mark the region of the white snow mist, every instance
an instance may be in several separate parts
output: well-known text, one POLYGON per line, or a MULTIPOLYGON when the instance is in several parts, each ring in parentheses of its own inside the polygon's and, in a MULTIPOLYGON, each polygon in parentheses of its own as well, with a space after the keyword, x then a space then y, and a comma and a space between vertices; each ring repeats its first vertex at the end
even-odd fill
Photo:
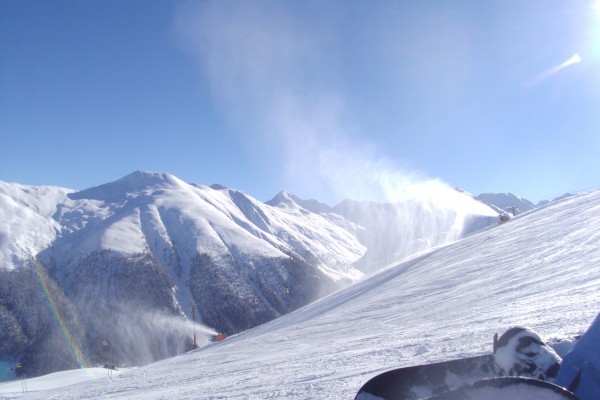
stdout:
POLYGON ((102 338, 101 362, 116 365, 143 365, 191 350, 194 334, 198 347, 208 343, 211 337, 217 334, 215 330, 202 324, 191 321, 183 315, 170 314, 158 310, 140 309, 138 305, 129 307, 122 304, 106 328, 108 339, 102 338))

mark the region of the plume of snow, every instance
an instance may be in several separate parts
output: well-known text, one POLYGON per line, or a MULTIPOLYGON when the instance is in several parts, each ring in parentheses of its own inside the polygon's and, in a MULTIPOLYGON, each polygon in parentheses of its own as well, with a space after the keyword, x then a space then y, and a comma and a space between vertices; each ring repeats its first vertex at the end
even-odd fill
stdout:
POLYGON ((195 334, 197 343, 201 345, 207 343, 211 337, 217 334, 215 330, 200 323, 191 321, 182 315, 177 315, 150 309, 144 309, 132 304, 120 304, 113 312, 114 319, 106 322, 105 329, 110 339, 108 342, 110 347, 106 349, 111 359, 105 361, 118 363, 122 359, 133 361, 139 365, 143 365, 190 350, 193 336, 195 334))
MULTIPOLYGON (((320 198, 368 200, 391 203, 412 202, 397 213, 406 217, 393 222, 402 225, 404 235, 388 245, 393 248, 405 246, 407 237, 415 243, 426 243, 426 247, 458 239, 472 215, 497 216, 492 210, 437 179, 427 178, 396 161, 382 155, 380 144, 367 142, 350 112, 337 77, 341 62, 330 49, 336 47, 335 35, 325 22, 298 12, 293 14, 279 3, 252 2, 231 4, 226 1, 212 2, 182 6, 176 20, 176 28, 183 46, 199 63, 201 70, 209 84, 216 103, 233 122, 236 130, 261 132, 253 141, 253 146, 276 147, 270 153, 280 155, 286 182, 293 182, 294 190, 320 192, 320 198), (436 222, 432 232, 422 233, 423 218, 436 222)), ((392 253, 404 255, 408 250, 392 253)))

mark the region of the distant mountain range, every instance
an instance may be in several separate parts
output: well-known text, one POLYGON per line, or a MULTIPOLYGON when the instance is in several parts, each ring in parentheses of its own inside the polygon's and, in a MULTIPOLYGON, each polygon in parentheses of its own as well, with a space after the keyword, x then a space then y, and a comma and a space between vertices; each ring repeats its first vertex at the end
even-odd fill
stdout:
POLYGON ((174 321, 185 321, 194 306, 196 319, 220 332, 233 333, 264 323, 360 279, 365 274, 422 250, 456 240, 496 222, 499 212, 515 205, 521 212, 534 205, 513 195, 480 195, 477 199, 457 189, 444 199, 386 204, 347 200, 332 208, 316 200, 303 200, 284 190, 265 204, 240 191, 216 185, 210 187, 186 183, 172 175, 138 171, 116 181, 80 191, 47 186, 28 186, 0 181, 0 215, 5 222, 0 228, 0 341, 0 360, 23 360, 23 372, 38 374, 77 365, 81 361, 67 355, 66 346, 77 346, 90 363, 142 364, 180 352, 192 346, 190 332, 174 321))
POLYGON ((537 207, 531 201, 522 198, 511 193, 483 193, 474 198, 486 204, 487 204, 499 213, 505 213, 518 214, 532 210, 537 207))

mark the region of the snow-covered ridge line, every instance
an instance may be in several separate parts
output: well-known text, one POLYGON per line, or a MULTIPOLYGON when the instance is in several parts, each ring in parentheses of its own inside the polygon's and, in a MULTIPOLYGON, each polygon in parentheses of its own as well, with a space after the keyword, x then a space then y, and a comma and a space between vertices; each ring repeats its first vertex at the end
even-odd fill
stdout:
MULTIPOLYGON (((131 226, 135 224, 141 225, 139 219, 148 217, 127 212, 135 208, 155 205, 162 210, 183 209, 191 208, 196 212, 203 212, 196 218, 189 218, 193 223, 204 215, 218 220, 230 233, 240 227, 249 234, 269 243, 272 255, 282 255, 276 248, 305 251, 307 247, 325 248, 321 258, 339 258, 348 266, 364 253, 363 247, 346 230, 348 223, 340 219, 333 222, 317 214, 305 213, 309 218, 303 218, 298 205, 295 210, 284 210, 266 205, 241 192, 232 190, 220 191, 203 186, 188 184, 171 175, 137 171, 117 181, 77 192, 69 189, 27 186, 2 182, 0 188, 3 215, 11 228, 11 232, 4 231, 0 241, 3 257, 0 261, 0 268, 16 267, 43 250, 58 238, 62 239, 87 227, 91 221, 99 226, 105 220, 123 218, 109 233, 93 240, 88 236, 88 246, 132 252, 141 250, 139 242, 141 229, 131 226), (265 215, 270 215, 274 226, 265 225, 265 215), (294 229, 295 235, 282 232, 290 227, 294 229), (340 239, 344 239, 349 248, 345 249, 340 244, 340 239), (225 223, 219 213, 234 223, 225 223), (206 205, 198 206, 199 201, 206 205), (51 217, 53 221, 45 221, 51 217)), ((249 237, 235 245, 248 245, 249 237)))
MULTIPOLYGON (((198 231, 211 231, 196 225, 203 216, 221 221, 217 225, 225 228, 230 233, 241 228, 251 236, 268 243, 269 251, 263 246, 254 247, 276 254, 280 250, 310 253, 329 269, 341 264, 350 273, 345 278, 354 279, 361 275, 346 268, 358 261, 371 246, 370 253, 377 252, 376 258, 382 258, 381 253, 387 253, 386 262, 411 253, 401 254, 390 248, 408 240, 420 241, 419 250, 460 237, 464 215, 453 221, 444 216, 446 227, 433 226, 435 238, 430 238, 410 227, 401 232, 389 227, 382 232, 381 218, 391 224, 407 226, 412 213, 433 212, 444 205, 403 206, 406 210, 390 205, 384 217, 380 209, 375 216, 364 206, 356 215, 356 205, 351 213, 342 204, 333 208, 314 200, 302 200, 284 190, 267 203, 263 203, 242 192, 221 187, 214 189, 204 186, 186 183, 170 174, 137 171, 116 181, 79 191, 50 187, 38 187, 4 183, 0 187, 1 212, 11 227, 11 231, 0 232, 0 268, 15 268, 37 255, 58 239, 62 241, 75 239, 87 230, 85 243, 78 242, 77 247, 85 252, 95 249, 111 249, 130 253, 144 251, 153 246, 143 246, 145 241, 171 242, 164 230, 155 238, 141 227, 144 220, 146 229, 154 224, 148 218, 172 217, 169 210, 178 209, 198 231), (378 234, 388 237, 389 244, 376 250, 369 238, 378 234), (365 221, 379 221, 377 227, 370 226, 381 233, 365 232, 365 221), (456 234, 441 236, 434 230, 446 230, 454 225, 456 234), (223 223, 223 215, 233 223, 223 223)), ((254 241, 246 235, 238 234, 236 247, 243 246, 254 241)), ((473 215, 494 215, 494 211, 473 209, 473 215)), ((471 198, 466 194, 461 201, 466 204, 471 198)), ((358 264, 364 266, 368 261, 363 260, 358 264)), ((430 222, 418 222, 422 227, 430 222)), ((166 226, 164 220, 156 225, 166 226)), ((471 231, 475 228, 464 228, 471 231)))

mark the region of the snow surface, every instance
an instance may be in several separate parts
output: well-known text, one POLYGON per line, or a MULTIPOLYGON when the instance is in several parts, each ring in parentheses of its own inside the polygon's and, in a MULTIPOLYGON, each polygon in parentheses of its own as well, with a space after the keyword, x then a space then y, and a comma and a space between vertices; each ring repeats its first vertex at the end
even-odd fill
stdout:
POLYGON ((25 395, 27 399, 247 399, 352 399, 362 384, 377 374, 393 368, 491 352, 493 335, 516 325, 532 326, 545 339, 569 337, 584 332, 600 310, 600 190, 567 199, 516 218, 507 223, 392 265, 348 287, 287 315, 218 343, 212 343, 195 351, 120 374, 112 380, 104 379, 25 395))
POLYGON ((21 379, 0 383, 0 394, 1 398, 15 398, 22 397, 25 391, 28 393, 41 391, 45 391, 57 388, 62 388, 72 385, 90 381, 95 381, 100 383, 102 379, 111 380, 124 371, 115 371, 109 370, 102 368, 88 368, 77 370, 62 371, 30 379, 21 379))

